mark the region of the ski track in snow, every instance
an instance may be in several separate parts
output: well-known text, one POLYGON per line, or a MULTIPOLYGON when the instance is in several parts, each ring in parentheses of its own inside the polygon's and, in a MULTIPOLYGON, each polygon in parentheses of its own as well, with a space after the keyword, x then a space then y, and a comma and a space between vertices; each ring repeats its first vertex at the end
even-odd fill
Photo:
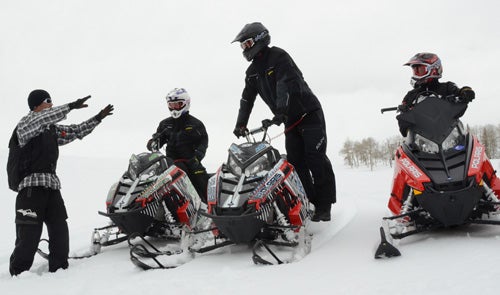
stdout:
POLYGON ((339 232, 353 220, 357 212, 356 204, 351 200, 347 199, 339 203, 332 206, 332 222, 311 222, 308 229, 309 233, 313 234, 311 250, 312 251, 318 250, 320 248, 326 243, 333 239, 339 232))

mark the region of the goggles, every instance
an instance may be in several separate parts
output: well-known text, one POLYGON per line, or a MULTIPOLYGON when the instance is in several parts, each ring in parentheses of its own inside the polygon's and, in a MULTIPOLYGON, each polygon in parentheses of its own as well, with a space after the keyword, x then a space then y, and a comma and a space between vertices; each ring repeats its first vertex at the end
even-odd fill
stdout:
POLYGON ((427 64, 414 64, 416 65, 412 65, 411 67, 413 71, 413 77, 416 78, 423 78, 429 75, 431 71, 432 68, 431 65, 427 64))
POLYGON ((241 48, 244 50, 245 50, 254 46, 255 42, 253 38, 249 38, 245 40, 240 43, 241 48))
POLYGON ((168 104, 168 108, 172 110, 180 110, 185 106, 185 102, 183 101, 169 101, 168 104))

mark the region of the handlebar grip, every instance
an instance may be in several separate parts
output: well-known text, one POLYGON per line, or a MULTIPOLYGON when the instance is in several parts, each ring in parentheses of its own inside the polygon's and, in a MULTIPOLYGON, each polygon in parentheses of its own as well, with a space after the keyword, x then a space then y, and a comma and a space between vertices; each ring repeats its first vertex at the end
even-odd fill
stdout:
POLYGON ((387 108, 382 108, 381 111, 382 114, 387 111, 397 111, 398 109, 398 107, 391 107, 387 108))

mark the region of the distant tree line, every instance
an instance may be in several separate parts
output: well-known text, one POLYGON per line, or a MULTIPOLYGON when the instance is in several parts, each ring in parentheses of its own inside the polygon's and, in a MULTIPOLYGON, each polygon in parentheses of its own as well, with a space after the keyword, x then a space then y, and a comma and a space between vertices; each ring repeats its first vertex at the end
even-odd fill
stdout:
MULTIPOLYGON (((344 163, 352 168, 356 168, 361 166, 368 167, 372 170, 376 165, 388 165, 392 167, 395 151, 399 145, 403 142, 404 138, 400 136, 393 136, 380 142, 371 137, 365 138, 359 141, 355 141, 348 139, 344 142, 343 146, 339 153, 344 158, 344 163)), ((500 158, 500 124, 496 125, 489 124, 484 126, 466 127, 472 134, 476 135, 479 140, 485 147, 487 156, 491 159, 500 158)))

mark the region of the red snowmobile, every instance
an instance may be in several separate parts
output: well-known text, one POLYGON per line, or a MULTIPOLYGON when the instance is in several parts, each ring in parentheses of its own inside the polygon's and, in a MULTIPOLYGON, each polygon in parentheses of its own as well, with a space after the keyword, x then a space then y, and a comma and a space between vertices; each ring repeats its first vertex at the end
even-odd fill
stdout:
MULTIPOLYGON (((393 184, 388 206, 393 216, 383 218, 384 226, 380 228, 382 241, 375 254, 375 258, 399 256, 401 252, 388 241, 398 240, 411 235, 435 229, 470 224, 489 224, 500 225, 500 220, 494 217, 500 213, 500 204, 498 198, 500 194, 500 182, 485 152, 485 148, 476 137, 465 130, 459 118, 466 110, 468 104, 452 102, 454 97, 441 98, 437 94, 429 92, 424 95, 416 105, 407 112, 399 114, 398 118, 411 126, 403 144, 396 150, 393 184)), ((398 108, 388 108, 381 111, 396 110, 398 108)))

